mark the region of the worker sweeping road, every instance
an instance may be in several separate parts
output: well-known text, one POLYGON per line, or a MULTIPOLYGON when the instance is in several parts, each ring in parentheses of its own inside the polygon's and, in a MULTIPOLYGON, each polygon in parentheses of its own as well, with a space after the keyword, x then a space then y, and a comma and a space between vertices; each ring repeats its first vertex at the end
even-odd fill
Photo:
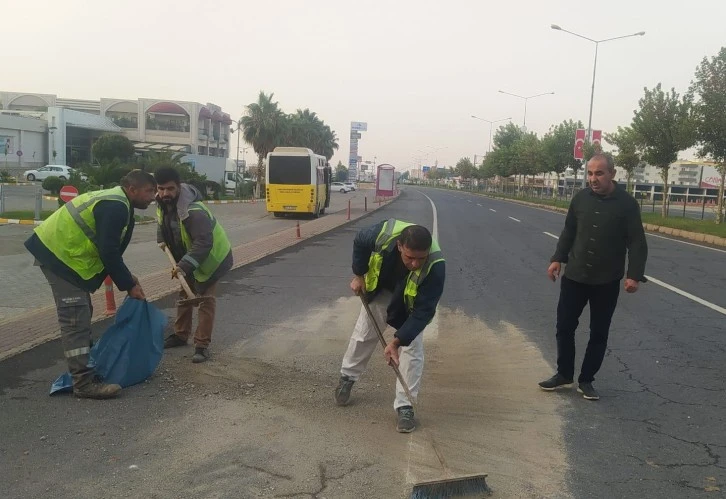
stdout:
MULTIPOLYGON (((193 363, 205 362, 209 357, 209 346, 215 319, 216 305, 215 291, 218 280, 230 270, 233 264, 231 245, 221 225, 202 202, 203 197, 195 187, 182 183, 178 171, 170 167, 157 169, 155 175, 158 186, 157 203, 157 217, 158 221, 157 240, 169 249, 176 263, 171 276, 187 279, 191 290, 204 299, 199 300, 199 320, 194 336, 195 353, 192 358, 193 363)), ((181 291, 173 333, 165 339, 164 348, 172 348, 186 345, 191 334, 193 306, 186 292, 181 291)))
POLYGON ((116 384, 105 384, 96 378, 93 368, 88 366, 90 352, 92 307, 90 293, 96 291, 108 274, 120 291, 127 291, 130 297, 141 300, 146 299, 142 287, 126 266, 122 257, 132 237, 135 221, 133 208, 146 209, 155 196, 156 182, 151 174, 135 169, 124 177, 119 187, 82 194, 55 211, 50 217, 35 229, 33 235, 24 243, 51 286, 56 305, 63 349, 73 381, 73 392, 76 397, 102 399, 115 397, 122 388, 116 384))
MULTIPOLYGON (((398 365, 414 399, 418 393, 423 372, 424 353, 422 332, 433 318, 444 287, 445 275, 445 262, 438 244, 425 227, 393 219, 389 219, 359 232, 354 240, 352 269, 355 276, 351 283, 351 290, 366 299, 373 316, 372 320, 363 306, 342 362, 340 382, 334 394, 337 405, 346 405, 349 401, 353 385, 363 373, 379 341, 373 321, 381 325, 388 324, 396 329, 393 339, 383 352, 388 364, 398 365)), ((394 408, 397 413, 397 431, 405 433, 413 431, 416 426, 412 404, 401 384, 397 381, 394 408)))

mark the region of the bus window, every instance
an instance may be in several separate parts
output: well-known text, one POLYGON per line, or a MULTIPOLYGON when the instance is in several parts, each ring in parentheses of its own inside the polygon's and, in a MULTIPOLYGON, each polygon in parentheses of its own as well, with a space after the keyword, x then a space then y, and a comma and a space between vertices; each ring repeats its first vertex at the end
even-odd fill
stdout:
POLYGON ((304 185, 311 184, 311 177, 312 173, 310 156, 270 156, 268 169, 269 181, 269 185, 304 185))

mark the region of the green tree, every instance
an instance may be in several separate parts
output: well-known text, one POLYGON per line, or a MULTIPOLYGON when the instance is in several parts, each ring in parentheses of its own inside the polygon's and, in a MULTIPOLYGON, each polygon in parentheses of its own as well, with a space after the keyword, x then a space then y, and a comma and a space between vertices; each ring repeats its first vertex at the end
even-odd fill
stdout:
POLYGON ((632 179, 635 169, 641 164, 642 159, 638 150, 638 139, 631 127, 618 127, 617 132, 605 135, 605 140, 609 143, 617 147, 618 151, 614 157, 617 168, 622 169, 627 173, 627 190, 632 193, 632 179))
POLYGON ((699 144, 699 156, 710 158, 717 163, 716 167, 721 177, 719 191, 717 213, 717 223, 724 223, 724 186, 726 178, 726 47, 722 47, 718 54, 709 60, 705 57, 696 70, 695 79, 691 85, 690 93, 697 98, 694 108, 696 119, 696 139, 699 144))
POLYGON ((135 149, 133 144, 126 136, 115 134, 107 134, 100 137, 92 146, 92 152, 94 160, 100 164, 105 164, 115 160, 123 162, 128 162, 135 156, 135 149))
POLYGON ((335 169, 335 181, 342 182, 347 181, 348 175, 348 168, 340 161, 339 160, 338 164, 335 169))
POLYGON ((457 163, 455 169, 456 174, 465 180, 471 180, 475 175, 476 169, 472 162, 470 158, 466 157, 460 159, 457 163))
POLYGON ((673 89, 669 92, 663 92, 660 82, 653 90, 644 89, 645 95, 639 102, 639 108, 634 113, 632 127, 637 137, 638 144, 643 152, 643 159, 648 163, 661 169, 661 174, 664 185, 662 213, 663 218, 668 217, 667 208, 668 174, 670 164, 677 160, 677 153, 694 145, 696 139, 693 112, 692 98, 689 94, 682 97, 673 89))
MULTIPOLYGON (((574 152, 576 130, 584 127, 581 121, 574 122, 571 118, 557 125, 552 126, 542 139, 542 145, 547 171, 554 172, 557 178, 569 168, 570 168, 576 173, 581 166, 580 160, 574 158, 574 152)), ((553 197, 556 197, 558 190, 557 186, 553 191, 553 197)))
POLYGON ((244 140, 251 145, 258 156, 257 175, 257 194, 259 195, 262 180, 265 176, 264 163, 266 156, 270 152, 284 140, 286 135, 288 119, 281 110, 277 102, 273 101, 274 92, 268 95, 261 91, 256 102, 251 103, 247 107, 246 115, 241 118, 244 140))

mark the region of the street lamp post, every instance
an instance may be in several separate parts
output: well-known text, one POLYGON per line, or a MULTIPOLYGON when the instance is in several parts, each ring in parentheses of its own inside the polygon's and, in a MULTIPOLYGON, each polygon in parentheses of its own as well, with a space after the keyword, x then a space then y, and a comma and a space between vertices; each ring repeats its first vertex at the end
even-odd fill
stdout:
POLYGON ((534 98, 546 95, 554 95, 555 91, 528 96, 524 96, 500 90, 499 89, 499 93, 501 93, 512 96, 517 97, 524 100, 524 111, 523 128, 526 132, 526 124, 527 102, 528 100, 534 98))
POLYGON ((489 145, 488 149, 488 153, 491 152, 492 134, 493 124, 498 122, 510 120, 513 118, 510 118, 512 117, 495 120, 490 120, 478 117, 474 115, 471 115, 472 118, 484 121, 490 124, 489 145))
POLYGON ((231 132, 237 133, 237 148, 236 152, 235 173, 235 191, 234 193, 235 199, 238 194, 239 168, 239 162, 240 140, 240 132, 242 125, 242 119, 240 118, 236 123, 236 128, 234 127, 231 128, 231 132))
MULTIPOLYGON (((591 94, 587 132, 586 139, 589 144, 591 142, 592 126, 592 118, 594 98, 595 81, 596 75, 597 60, 599 44, 610 41, 626 38, 645 35, 645 31, 641 31, 636 33, 604 39, 596 40, 565 29, 556 24, 552 24, 550 29, 561 31, 586 40, 595 44, 595 48, 591 94)), ((583 174, 582 185, 583 189, 587 183, 587 176, 583 174)))

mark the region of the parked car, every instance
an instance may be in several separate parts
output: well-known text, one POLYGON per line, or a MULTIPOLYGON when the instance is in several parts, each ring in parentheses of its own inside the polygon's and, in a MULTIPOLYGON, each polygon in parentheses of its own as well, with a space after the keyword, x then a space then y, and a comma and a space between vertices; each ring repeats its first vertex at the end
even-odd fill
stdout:
POLYGON ((344 182, 344 186, 345 185, 349 187, 351 191, 356 191, 357 189, 357 184, 353 182, 344 182))
MULTIPOLYGON (((74 170, 73 168, 63 165, 46 165, 46 166, 36 169, 25 171, 23 175, 28 181, 43 180, 49 177, 54 176, 60 178, 61 180, 65 180, 69 179, 71 174, 74 170)), ((83 174, 81 176, 82 180, 87 180, 87 176, 83 174)))
POLYGON ((331 185, 331 190, 336 191, 338 191, 342 193, 346 193, 351 191, 352 189, 348 186, 342 182, 332 182, 331 185))

